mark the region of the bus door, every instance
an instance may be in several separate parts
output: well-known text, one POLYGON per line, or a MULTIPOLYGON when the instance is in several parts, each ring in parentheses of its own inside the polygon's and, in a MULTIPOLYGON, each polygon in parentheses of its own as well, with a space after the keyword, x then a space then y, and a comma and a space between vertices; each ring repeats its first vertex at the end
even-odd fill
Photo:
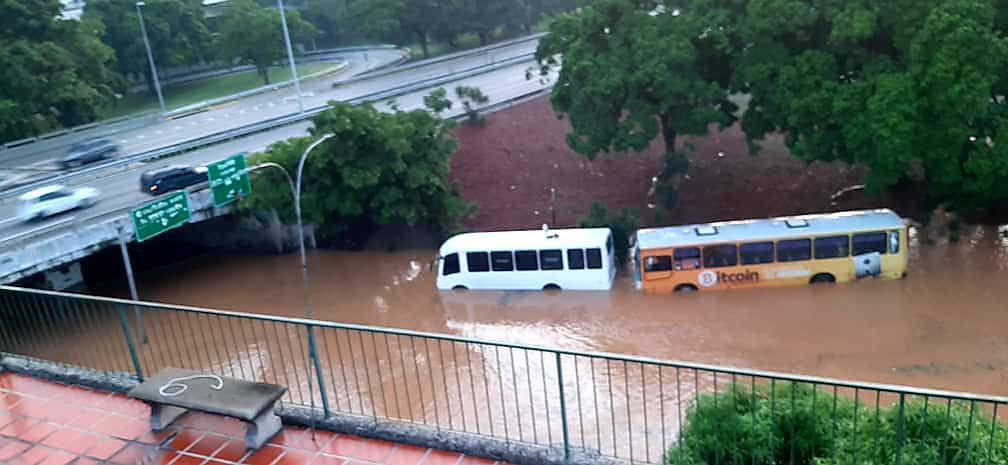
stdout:
POLYGON ((643 280, 648 281, 665 280, 671 278, 672 266, 672 257, 668 255, 659 254, 642 256, 643 262, 643 280))

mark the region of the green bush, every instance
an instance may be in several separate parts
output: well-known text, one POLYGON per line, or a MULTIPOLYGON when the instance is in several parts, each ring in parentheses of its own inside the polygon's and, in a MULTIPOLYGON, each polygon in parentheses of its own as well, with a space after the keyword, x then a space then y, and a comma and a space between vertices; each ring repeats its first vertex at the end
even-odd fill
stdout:
POLYGON ((717 463, 822 465, 836 463, 851 463, 881 465, 895 464, 898 449, 902 464, 1008 464, 1008 431, 999 423, 992 423, 990 412, 976 404, 971 415, 969 403, 931 400, 926 407, 923 400, 909 399, 903 405, 903 421, 900 425, 900 404, 876 407, 809 385, 782 382, 757 387, 755 392, 738 384, 719 394, 701 394, 689 411, 681 442, 669 450, 667 460, 669 464, 713 464, 717 463), (903 440, 900 448, 901 427, 903 440))

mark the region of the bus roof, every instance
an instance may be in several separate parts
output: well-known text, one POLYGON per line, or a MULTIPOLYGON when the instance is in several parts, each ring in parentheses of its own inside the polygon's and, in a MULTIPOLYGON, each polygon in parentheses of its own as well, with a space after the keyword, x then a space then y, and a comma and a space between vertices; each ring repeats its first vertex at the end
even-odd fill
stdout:
POLYGON ((549 239, 543 230, 502 231, 465 233, 454 236, 445 241, 440 248, 441 254, 462 251, 524 250, 545 249, 571 247, 603 247, 607 238, 611 234, 609 228, 582 228, 578 229, 548 229, 549 239))
POLYGON ((881 230, 904 227, 903 220, 891 210, 879 209, 761 219, 723 222, 642 229, 637 232, 637 244, 642 249, 646 249, 713 244, 727 242, 737 242, 767 240, 800 236, 816 236, 837 233, 881 230))

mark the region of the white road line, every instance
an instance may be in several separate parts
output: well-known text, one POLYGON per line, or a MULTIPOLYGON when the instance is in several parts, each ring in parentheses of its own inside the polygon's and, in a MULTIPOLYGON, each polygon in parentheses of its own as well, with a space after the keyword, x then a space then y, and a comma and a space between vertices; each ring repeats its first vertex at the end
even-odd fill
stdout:
POLYGON ((156 130, 156 134, 160 135, 164 133, 163 132, 162 130, 156 130))
POLYGON ((137 135, 137 139, 145 139, 146 137, 145 135, 141 134, 139 135, 137 135))
POLYGON ((45 230, 71 222, 76 218, 74 217, 68 217, 55 222, 51 223, 7 237, 0 241, 1 242, 7 244, 23 237, 36 234, 45 230))
POLYGON ((11 222, 17 221, 18 219, 17 217, 13 217, 8 219, 0 221, 0 225, 5 224, 11 222))
POLYGON ((177 131, 178 130, 184 129, 180 126, 174 126, 173 129, 177 131))

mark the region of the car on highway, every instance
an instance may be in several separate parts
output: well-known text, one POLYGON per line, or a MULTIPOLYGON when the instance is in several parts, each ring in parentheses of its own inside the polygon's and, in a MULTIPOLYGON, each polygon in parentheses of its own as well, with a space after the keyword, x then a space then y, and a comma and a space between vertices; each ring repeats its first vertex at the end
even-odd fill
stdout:
POLYGON ((68 169, 76 167, 80 167, 87 164, 114 157, 119 153, 120 148, 109 139, 94 139, 77 143, 70 147, 66 156, 61 160, 61 164, 64 169, 68 169))
POLYGON ((176 190, 207 181, 207 168, 203 166, 177 165, 173 165, 150 170, 143 173, 140 178, 141 190, 146 193, 153 195, 157 195, 176 190))
POLYGON ((30 191, 19 196, 18 218, 23 221, 28 221, 45 218, 54 215, 79 208, 89 207, 98 202, 100 193, 97 189, 88 187, 74 188, 58 185, 53 185, 30 191))

